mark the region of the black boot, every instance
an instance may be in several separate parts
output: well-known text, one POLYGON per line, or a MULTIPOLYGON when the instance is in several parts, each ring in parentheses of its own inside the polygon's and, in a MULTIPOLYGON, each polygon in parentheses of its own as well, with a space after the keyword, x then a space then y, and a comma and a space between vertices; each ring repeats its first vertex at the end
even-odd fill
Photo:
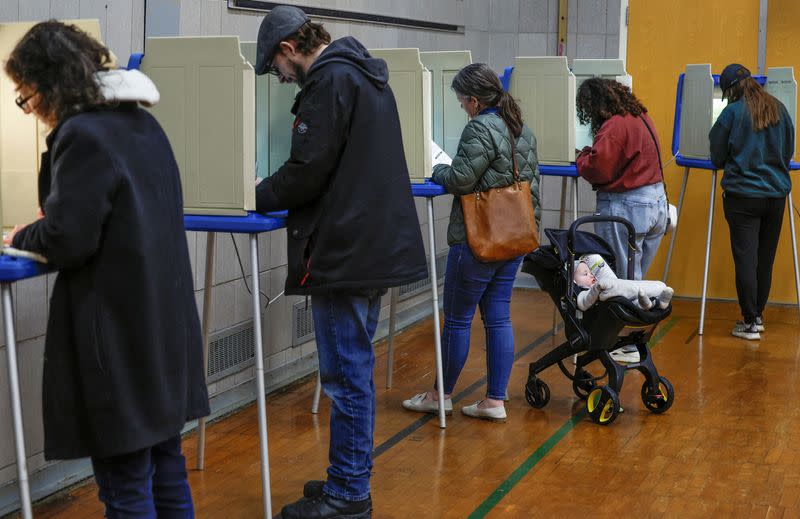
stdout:
POLYGON ((311 498, 323 495, 323 488, 326 481, 320 480, 312 480, 305 483, 303 490, 303 496, 307 498, 311 498))
POLYGON ((334 498, 323 493, 312 498, 304 497, 297 501, 283 507, 281 514, 275 519, 371 519, 372 506, 371 497, 361 501, 347 501, 334 498))

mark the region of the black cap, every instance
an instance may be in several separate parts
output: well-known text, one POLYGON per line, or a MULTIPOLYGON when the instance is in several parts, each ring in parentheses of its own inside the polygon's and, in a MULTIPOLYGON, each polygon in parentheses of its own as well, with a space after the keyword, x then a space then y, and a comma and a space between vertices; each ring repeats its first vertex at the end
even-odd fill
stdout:
POLYGON ((295 33, 304 24, 311 19, 298 7, 282 5, 274 8, 264 17, 260 26, 257 43, 257 54, 255 68, 255 74, 260 75, 265 74, 273 58, 279 43, 295 33))
POLYGON ((719 85, 723 92, 736 84, 743 79, 751 76, 750 72, 747 68, 740 64, 733 63, 725 67, 719 78, 719 85))

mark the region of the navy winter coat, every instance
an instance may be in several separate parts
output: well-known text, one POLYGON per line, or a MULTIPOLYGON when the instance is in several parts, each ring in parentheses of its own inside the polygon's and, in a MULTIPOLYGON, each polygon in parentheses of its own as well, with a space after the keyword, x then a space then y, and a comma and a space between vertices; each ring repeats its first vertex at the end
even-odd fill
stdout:
POLYGON ((13 246, 43 254, 59 271, 51 297, 45 348, 43 387, 43 411, 46 459, 63 459, 89 456, 104 457, 127 453, 157 444, 179 433, 185 422, 210 412, 203 371, 202 343, 183 220, 181 188, 177 165, 165 133, 153 117, 133 103, 124 103, 113 109, 86 112, 67 119, 49 135, 40 173, 44 218, 22 229, 13 240, 13 246))
POLYGON ((257 210, 262 211, 288 209, 288 272, 286 282, 286 294, 310 294, 334 290, 355 291, 387 288, 426 278, 427 270, 421 234, 411 192, 395 98, 388 84, 388 71, 384 60, 373 58, 357 40, 347 37, 332 42, 311 66, 291 113, 295 115, 290 158, 281 168, 257 186, 257 210))

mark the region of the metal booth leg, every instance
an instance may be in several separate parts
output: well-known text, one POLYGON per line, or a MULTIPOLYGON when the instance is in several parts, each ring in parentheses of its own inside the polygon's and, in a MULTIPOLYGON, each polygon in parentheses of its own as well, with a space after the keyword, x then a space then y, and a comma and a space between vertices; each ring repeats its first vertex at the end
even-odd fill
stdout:
POLYGON ((429 268, 431 280, 434 333, 437 387, 439 402, 439 424, 440 428, 446 428, 446 423, 444 401, 442 357, 441 346, 441 336, 439 316, 438 285, 436 267, 436 254, 435 241, 434 220, 433 197, 426 198, 427 203, 428 225, 430 267, 429 268))
MULTIPOLYGON (((565 219, 566 210, 565 209, 567 197, 567 177, 562 177, 561 196, 559 228, 564 229, 566 224, 565 219)), ((559 317, 558 309, 554 304, 553 310, 552 333, 554 337, 557 333, 557 328, 559 317)))
POLYGON ((390 291, 390 307, 389 324, 388 337, 387 360, 386 385, 386 389, 392 388, 393 378, 394 352, 394 337, 396 329, 396 317, 398 293, 398 289, 394 287, 389 289, 390 291))
POLYGON ((666 283, 668 276, 670 265, 678 228, 677 227, 680 223, 681 219, 680 217, 683 205, 687 184, 689 172, 690 168, 686 167, 684 173, 677 209, 678 222, 676 222, 676 226, 671 234, 669 247, 665 265, 664 273, 662 278, 662 282, 666 283))
MULTIPOLYGON (((204 369, 204 376, 207 380, 208 366, 209 342, 210 323, 212 314, 213 298, 213 281, 214 265, 215 243, 215 232, 207 232, 204 291, 202 330, 203 347, 204 369)), ((198 429, 197 470, 204 470, 205 447, 206 437, 206 417, 201 417, 198 422, 198 429)))
POLYGON ((702 335, 704 328, 705 309, 707 296, 708 272, 709 266, 712 235, 712 229, 715 201, 715 197, 717 181, 717 170, 713 170, 709 208, 708 223, 707 237, 702 294, 700 321, 698 335, 702 335))
POLYGON ((271 510, 270 475, 269 466, 265 382, 264 378, 265 374, 264 365, 260 303, 260 289, 258 247, 258 234, 250 234, 251 270, 253 318, 254 322, 255 356, 255 368, 257 399, 260 445, 260 453, 262 473, 262 491, 264 511, 264 517, 268 519, 272 517, 271 510))
POLYGON ((319 405, 321 394, 322 385, 321 382, 321 375, 320 371, 318 371, 312 404, 311 413, 316 415, 318 412, 319 405))
POLYGON ((796 234, 794 216, 794 209, 792 197, 792 193, 790 192, 787 198, 788 199, 789 215, 790 229, 792 242, 793 262, 795 277, 797 299, 798 309, 800 309, 800 270, 798 267, 798 257, 796 241, 796 234))
POLYGON ((33 519, 28 475, 21 402, 21 395, 18 372, 16 341, 14 326, 12 291, 11 283, 2 283, 2 300, 4 328, 7 351, 7 363, 11 404, 16 459, 21 512, 23 519, 33 519))

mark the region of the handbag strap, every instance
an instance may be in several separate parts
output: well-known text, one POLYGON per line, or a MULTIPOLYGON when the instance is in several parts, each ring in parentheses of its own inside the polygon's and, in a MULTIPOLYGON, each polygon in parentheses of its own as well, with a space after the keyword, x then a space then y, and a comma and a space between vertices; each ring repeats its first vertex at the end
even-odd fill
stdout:
POLYGON ((658 161, 660 170, 662 177, 662 183, 664 180, 663 168, 662 164, 660 148, 657 140, 652 129, 645 119, 642 113, 639 117, 642 121, 648 130, 650 134, 656 148, 658 157, 658 161))
MULTIPOLYGON (((511 147, 511 157, 513 170, 514 180, 515 183, 519 184, 521 180, 516 159, 516 139, 514 139, 513 135, 510 128, 503 120, 508 130, 511 147)), ((478 180, 478 182, 476 182, 474 192, 476 195, 480 193, 479 186, 482 176, 478 180)))
POLYGON ((511 147, 511 157, 512 161, 514 178, 515 182, 520 183, 520 177, 517 163, 516 158, 516 140, 513 135, 510 128, 506 123, 507 130, 508 129, 511 147))
MULTIPOLYGON (((658 157, 658 161, 661 174, 662 178, 662 183, 664 186, 664 191, 666 199, 667 205, 669 208, 670 203, 668 195, 666 183, 663 168, 660 149, 658 141, 655 137, 654 133, 647 121, 643 116, 644 114, 639 116, 642 121, 648 130, 656 148, 658 157)), ((667 228, 669 227, 670 223, 669 211, 668 210, 667 219, 667 228)))

